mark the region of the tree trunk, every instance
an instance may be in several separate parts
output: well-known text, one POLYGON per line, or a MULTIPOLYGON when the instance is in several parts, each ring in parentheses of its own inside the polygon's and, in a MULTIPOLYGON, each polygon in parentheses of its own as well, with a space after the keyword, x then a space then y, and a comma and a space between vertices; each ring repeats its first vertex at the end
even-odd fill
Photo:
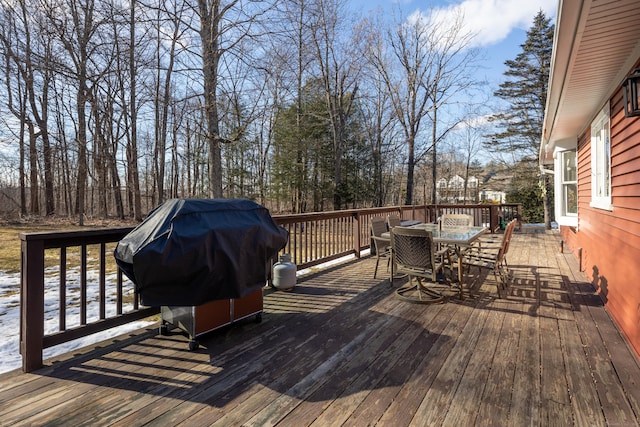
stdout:
POLYGON ((30 179, 30 213, 33 215, 39 215, 39 189, 37 167, 37 137, 34 129, 34 125, 30 122, 28 122, 29 140, 29 149, 30 179))
POLYGON ((127 154, 130 180, 129 185, 129 189, 132 194, 134 219, 137 221, 142 221, 142 213, 140 187, 138 158, 137 135, 137 111, 136 100, 137 94, 136 87, 136 52, 135 48, 136 20, 135 15, 136 1, 132 0, 130 6, 130 21, 129 25, 130 33, 129 60, 130 86, 130 116, 131 120, 129 145, 127 150, 127 154))
POLYGON ((20 159, 19 168, 20 201, 20 217, 26 217, 27 213, 25 175, 25 163, 26 159, 25 150, 25 140, 24 142, 25 132, 25 103, 22 103, 21 108, 21 114, 19 148, 19 155, 20 159))
MULTIPOLYGON (((117 218, 121 219, 125 218, 124 212, 124 208, 121 189, 122 185, 121 184, 120 177, 118 171, 117 164, 115 156, 109 156, 109 168, 111 180, 111 184, 113 193, 116 214, 117 218)), ((115 148, 113 151, 115 152, 115 148)))
POLYGON ((223 197, 222 182, 221 138, 219 132, 219 118, 217 104, 217 89, 218 65, 221 53, 219 49, 219 17, 220 0, 213 0, 210 9, 207 0, 198 0, 201 27, 200 31, 203 53, 203 64, 205 115, 207 130, 206 138, 208 142, 209 152, 209 196, 214 199, 223 197))
POLYGON ((84 225, 85 205, 85 195, 87 180, 87 142, 86 119, 85 107, 87 102, 86 95, 86 82, 81 72, 80 82, 80 86, 78 90, 76 99, 77 103, 76 108, 78 124, 77 136, 76 140, 78 148, 78 168, 76 192, 76 203, 75 210, 78 217, 78 223, 80 226, 84 225))
POLYGON ((407 143, 408 150, 407 167, 407 180, 406 184, 405 205, 412 205, 413 201, 412 197, 413 193, 414 183, 415 156, 415 135, 411 135, 407 143))

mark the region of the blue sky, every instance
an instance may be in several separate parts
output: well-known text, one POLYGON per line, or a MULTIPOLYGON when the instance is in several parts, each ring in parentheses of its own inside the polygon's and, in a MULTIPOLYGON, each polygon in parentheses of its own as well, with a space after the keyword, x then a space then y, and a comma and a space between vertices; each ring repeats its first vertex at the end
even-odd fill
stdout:
POLYGON ((468 30, 476 34, 476 46, 482 50, 485 58, 481 72, 485 73, 491 86, 496 86, 502 79, 502 74, 505 70, 504 61, 508 59, 513 59, 521 50, 520 46, 526 38, 526 32, 532 24, 534 17, 540 9, 554 22, 557 8, 558 0, 377 0, 350 0, 356 8, 360 9, 364 12, 380 7, 390 12, 392 5, 401 6, 404 17, 416 13, 420 13, 427 16, 435 12, 446 19, 458 11, 462 11, 468 30))

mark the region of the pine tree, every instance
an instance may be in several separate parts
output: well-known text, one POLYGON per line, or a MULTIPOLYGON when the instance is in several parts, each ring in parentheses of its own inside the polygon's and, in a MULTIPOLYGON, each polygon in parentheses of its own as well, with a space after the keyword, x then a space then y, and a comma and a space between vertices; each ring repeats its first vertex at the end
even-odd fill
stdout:
POLYGON ((538 196, 518 201, 526 205, 530 203, 534 206, 524 206, 526 211, 530 213, 529 221, 538 221, 544 217, 545 226, 550 229, 551 213, 552 187, 546 174, 539 176, 537 169, 537 158, 543 122, 553 42, 554 27, 541 10, 533 19, 533 26, 528 30, 526 41, 521 45, 522 50, 514 60, 508 60, 504 62, 508 68, 504 74, 506 79, 493 94, 509 103, 509 109, 505 112, 492 116, 494 121, 500 130, 492 135, 487 144, 490 150, 497 153, 512 153, 517 160, 512 167, 518 172, 513 174, 519 178, 513 180, 513 192, 518 194, 529 193, 538 196))

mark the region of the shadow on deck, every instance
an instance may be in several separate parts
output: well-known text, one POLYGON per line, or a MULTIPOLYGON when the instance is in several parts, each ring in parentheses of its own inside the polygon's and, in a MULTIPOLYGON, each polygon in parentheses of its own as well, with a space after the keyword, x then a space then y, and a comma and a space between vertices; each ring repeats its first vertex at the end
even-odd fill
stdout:
POLYGON ((515 234, 508 258, 515 278, 506 298, 497 299, 492 277, 471 272, 465 299, 459 300, 455 289, 443 289, 449 297, 445 304, 418 306, 396 299, 388 280, 372 279, 375 259, 366 258, 313 273, 302 279, 292 292, 265 290, 263 322, 244 321, 202 337, 199 351, 188 352, 188 338, 176 331, 169 336, 159 336, 156 328, 104 343, 81 354, 71 355, 31 374, 11 373, 0 377, 0 424, 39 424, 46 423, 116 425, 203 425, 394 425, 600 425, 623 424, 638 425, 640 410, 640 369, 638 362, 609 318, 600 299, 578 269, 571 254, 558 254, 558 236, 552 233, 515 234))

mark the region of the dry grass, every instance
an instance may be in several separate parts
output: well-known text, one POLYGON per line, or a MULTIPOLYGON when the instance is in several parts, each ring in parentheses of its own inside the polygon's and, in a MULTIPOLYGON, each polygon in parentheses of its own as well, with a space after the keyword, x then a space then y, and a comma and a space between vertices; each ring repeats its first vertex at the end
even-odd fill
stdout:
MULTIPOLYGON (((8 273, 16 273, 20 272, 20 258, 21 246, 19 237, 20 233, 85 229, 119 227, 136 225, 130 222, 112 221, 92 221, 84 226, 75 225, 70 219, 66 218, 41 218, 43 219, 7 222, 0 222, 0 271, 8 273)), ((58 262, 59 258, 54 256, 55 260, 46 255, 45 263, 48 267, 58 262)), ((68 256, 72 257, 74 253, 69 253, 68 256)))
POLYGON ((9 273, 18 273, 20 270, 20 260, 21 246, 19 234, 25 232, 29 232, 50 231, 58 229, 53 227, 41 225, 21 225, 17 226, 7 225, 2 225, 0 228, 0 270, 9 273))

